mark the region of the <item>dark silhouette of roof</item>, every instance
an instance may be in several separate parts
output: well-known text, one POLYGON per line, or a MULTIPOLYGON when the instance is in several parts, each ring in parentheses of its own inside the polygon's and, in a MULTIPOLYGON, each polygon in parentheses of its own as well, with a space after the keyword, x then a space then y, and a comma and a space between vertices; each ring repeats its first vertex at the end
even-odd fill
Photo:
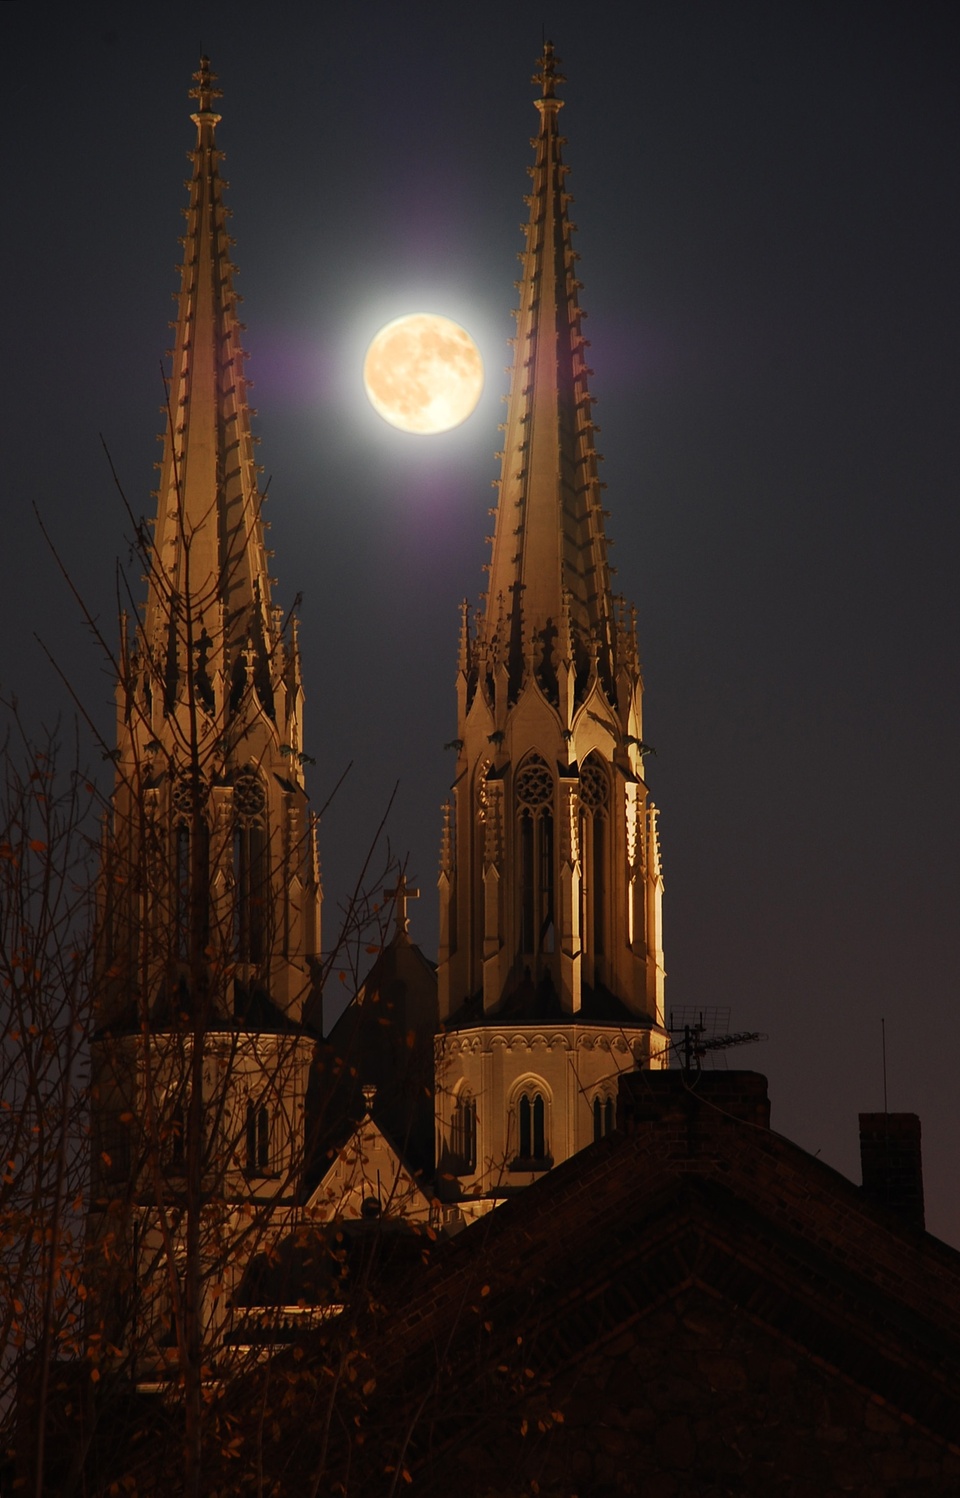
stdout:
MULTIPOLYGON (((829 1167, 770 1130, 765 1078, 745 1072, 635 1072, 622 1078, 616 1132, 572 1158, 448 1243, 386 1298, 386 1311, 360 1344, 377 1376, 363 1415, 366 1444, 349 1452, 356 1485, 402 1459, 418 1493, 479 1498, 538 1487, 542 1494, 639 1492, 679 1495, 857 1493, 955 1495, 960 1474, 960 1255, 868 1196, 829 1167)), ((333 1483, 348 1455, 344 1447, 324 1475, 333 1483)), ((302 1451, 306 1472, 313 1447, 311 1436, 302 1451)))
POLYGON ((490 1014, 484 1014, 481 993, 465 1001, 446 1023, 446 1029, 455 1030, 480 1026, 499 1026, 508 1022, 519 1024, 546 1022, 595 1024, 634 1028, 651 1026, 653 1022, 649 1016, 634 1013, 604 985, 583 985, 581 992, 581 1009, 574 1015, 562 1008, 560 996, 548 972, 535 984, 528 967, 524 972, 516 986, 504 999, 497 1010, 490 1014))

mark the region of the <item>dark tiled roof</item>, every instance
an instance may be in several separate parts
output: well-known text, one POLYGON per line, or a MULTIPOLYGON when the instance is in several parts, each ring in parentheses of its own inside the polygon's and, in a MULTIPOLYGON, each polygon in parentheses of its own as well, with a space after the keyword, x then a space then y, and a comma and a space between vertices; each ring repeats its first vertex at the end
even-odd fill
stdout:
POLYGON ((635 1014, 604 985, 582 986, 581 1008, 575 1015, 562 1009, 558 992, 548 977, 535 986, 528 972, 493 1014, 484 1015, 480 993, 465 1002, 446 1023, 446 1029, 453 1030, 471 1028, 487 1024, 497 1026, 509 1021, 518 1024, 554 1021, 560 1023, 607 1024, 619 1027, 647 1027, 653 1023, 648 1016, 635 1014))

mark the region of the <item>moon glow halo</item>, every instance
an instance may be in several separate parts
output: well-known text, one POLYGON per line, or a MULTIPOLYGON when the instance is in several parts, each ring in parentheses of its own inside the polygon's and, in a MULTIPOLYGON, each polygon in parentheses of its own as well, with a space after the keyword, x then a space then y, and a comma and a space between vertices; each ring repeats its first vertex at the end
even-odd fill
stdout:
POLYGON ((460 425, 472 414, 482 394, 484 379, 482 358, 470 334, 456 322, 438 314, 414 313, 394 319, 377 333, 366 352, 363 370, 364 388, 373 407, 384 420, 403 431, 419 434, 436 434, 460 425))

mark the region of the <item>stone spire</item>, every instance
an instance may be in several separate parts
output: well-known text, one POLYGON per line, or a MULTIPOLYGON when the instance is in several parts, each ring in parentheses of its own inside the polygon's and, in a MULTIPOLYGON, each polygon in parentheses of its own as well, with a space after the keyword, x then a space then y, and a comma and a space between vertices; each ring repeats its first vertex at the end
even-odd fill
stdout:
POLYGON ((490 1017, 509 1006, 578 1015, 585 995, 605 1010, 661 1023, 663 974, 660 944, 660 870, 649 846, 653 823, 646 810, 641 719, 642 681, 632 613, 611 592, 585 340, 558 120, 560 76, 552 45, 546 42, 534 79, 539 117, 516 319, 517 325, 487 592, 473 634, 464 609, 458 649, 455 819, 441 885, 440 1013, 453 1016, 464 1003, 490 1017))
POLYGON ((522 260, 515 348, 487 596, 477 639, 489 648, 496 640, 509 671, 509 693, 515 700, 521 684, 528 641, 532 641, 535 665, 551 686, 569 647, 578 677, 589 673, 593 641, 599 646, 597 665, 604 685, 612 694, 615 677, 615 645, 590 391, 578 290, 566 178, 557 119, 563 103, 555 89, 562 81, 552 45, 547 42, 534 80, 542 92, 535 102, 540 116, 522 260))
MULTIPOLYGON (((154 533, 143 545, 147 594, 142 622, 121 637, 117 699, 117 778, 114 796, 116 858, 131 865, 123 878, 129 889, 151 885, 153 909, 170 917, 151 926, 151 944, 141 943, 139 988, 170 993, 187 982, 181 958, 189 946, 194 971, 213 955, 215 1006, 220 1014, 247 1012, 254 993, 288 1021, 299 1020, 312 983, 311 960, 319 948, 319 889, 313 825, 304 790, 302 721, 303 693, 295 617, 285 631, 282 610, 272 605, 259 485, 234 276, 216 137, 216 79, 205 56, 194 76, 192 121, 196 127, 180 282, 154 533), (187 844, 190 863, 189 919, 185 910, 187 844)), ((113 942, 133 950, 141 914, 130 896, 113 900, 113 942)), ((129 982, 124 976, 115 986, 111 1002, 119 1009, 129 982)))
POLYGON ((156 526, 143 640, 160 676, 168 710, 182 692, 186 672, 194 670, 200 699, 224 724, 250 684, 265 711, 273 716, 280 651, 277 625, 272 614, 251 418, 237 305, 231 248, 215 132, 221 116, 212 108, 220 93, 206 56, 194 76, 196 143, 193 151, 174 348, 168 395, 156 526))
POLYGON ((125 1347, 138 1380, 188 1379, 216 1360, 249 1255, 267 1247, 299 1198, 306 1171, 304 1125, 307 1085, 315 1044, 309 1025, 320 939, 320 897, 315 830, 303 783, 302 694, 295 618, 287 631, 271 599, 237 308, 216 142, 215 78, 203 57, 192 89, 196 132, 154 534, 138 534, 148 587, 143 620, 121 632, 118 668, 116 777, 103 845, 94 996, 98 1027, 91 1049, 91 1133, 96 1143, 89 1223, 91 1262, 104 1268, 87 1305, 101 1334, 125 1347), (138 1287, 129 1320, 116 1321, 126 1283, 138 1287))
POLYGON ((644 779, 640 666, 632 612, 611 595, 586 354, 558 126, 560 77, 552 45, 546 44, 534 79, 540 120, 522 261, 516 336, 487 594, 473 634, 465 608, 458 646, 456 772, 441 846, 438 989, 442 1030, 437 1047, 436 1131, 441 1187, 472 1214, 597 1138, 612 1125, 618 1072, 653 1064, 664 1050, 660 864, 656 817, 644 779))

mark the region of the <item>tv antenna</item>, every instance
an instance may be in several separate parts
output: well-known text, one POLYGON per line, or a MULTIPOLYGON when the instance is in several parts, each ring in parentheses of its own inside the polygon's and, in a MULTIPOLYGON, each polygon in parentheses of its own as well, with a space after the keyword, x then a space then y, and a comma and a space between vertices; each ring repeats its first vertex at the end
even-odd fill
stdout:
POLYGON ((668 1032, 673 1038, 666 1049, 674 1056, 678 1056, 685 1075, 701 1071, 703 1058, 709 1053, 725 1051, 734 1047, 766 1041, 769 1037, 763 1032, 733 1032, 729 1031, 730 1007, 718 1006, 696 1007, 686 1006, 671 1011, 668 1032))

